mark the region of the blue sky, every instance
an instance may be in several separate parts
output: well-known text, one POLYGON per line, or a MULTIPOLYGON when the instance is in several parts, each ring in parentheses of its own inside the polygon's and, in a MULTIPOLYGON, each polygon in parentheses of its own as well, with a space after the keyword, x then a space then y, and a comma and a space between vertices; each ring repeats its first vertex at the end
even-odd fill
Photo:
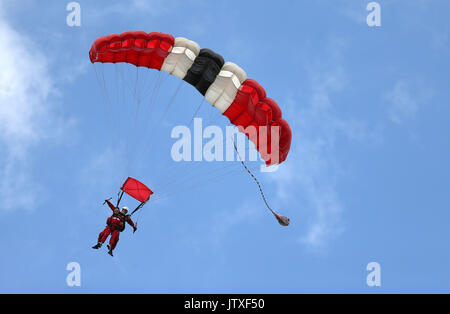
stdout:
MULTIPOLYGON (((283 293, 316 292, 450 292, 449 205, 450 151, 447 136, 449 129, 449 44, 448 1, 381 1, 382 27, 371 28, 366 25, 366 1, 201 1, 93 1, 81 0, 81 27, 66 26, 66 1, 4 1, 0 2, 0 141, 0 222, 0 292, 55 292, 66 293, 119 292, 182 293, 186 292, 283 293), (139 215, 139 230, 133 235, 129 228, 122 234, 114 258, 91 248, 103 227, 109 211, 100 205, 105 198, 114 196, 126 175, 137 176, 153 188, 159 170, 165 177, 186 175, 197 178, 223 165, 219 163, 167 166, 167 149, 173 142, 169 133, 173 126, 187 123, 202 97, 185 83, 176 98, 168 117, 158 127, 157 138, 149 149, 133 135, 132 106, 121 107, 114 89, 107 90, 112 104, 103 101, 95 70, 105 74, 109 85, 123 82, 114 77, 114 67, 90 65, 87 51, 98 36, 129 30, 161 31, 193 39, 203 47, 211 48, 245 69, 249 77, 259 81, 280 106, 294 133, 289 159, 275 172, 257 174, 273 207, 291 218, 291 226, 283 228, 269 215, 252 180, 238 164, 230 165, 231 173, 217 180, 201 181, 194 189, 184 190, 146 206, 139 215), (66 286, 66 264, 76 261, 82 267, 81 287, 66 286), (377 261, 381 267, 381 287, 366 286, 366 264, 377 261), (113 143, 130 138, 131 152, 113 143)), ((163 80, 155 105, 168 102, 180 82, 168 75, 141 71, 141 92, 148 77, 150 89, 159 80, 163 80)), ((211 107, 203 106, 198 116, 215 117, 211 107)), ((133 82, 136 72, 126 67, 118 68, 133 82)), ((211 120, 225 126, 220 117, 211 120)), ((145 126, 145 115, 138 122, 145 126)))

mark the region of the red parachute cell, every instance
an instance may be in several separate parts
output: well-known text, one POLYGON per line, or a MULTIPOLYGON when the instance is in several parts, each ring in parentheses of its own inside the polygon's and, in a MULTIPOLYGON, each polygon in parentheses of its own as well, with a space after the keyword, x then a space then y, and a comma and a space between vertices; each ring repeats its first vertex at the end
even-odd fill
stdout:
POLYGON ((91 62, 112 63, 117 63, 124 62, 139 66, 160 70, 165 59, 169 54, 174 44, 175 39, 172 35, 159 32, 155 32, 147 33, 143 31, 127 31, 120 34, 112 34, 100 37, 94 42, 90 50, 89 54, 91 62))
POLYGON ((121 190, 130 196, 139 201, 142 203, 146 203, 149 199, 150 197, 153 193, 153 191, 151 190, 145 185, 139 181, 133 178, 129 177, 128 178, 125 182, 121 188, 121 190))
POLYGON ((247 79, 242 84, 233 102, 230 106, 223 114, 235 125, 243 128, 242 130, 255 145, 256 149, 260 152, 261 156, 266 162, 267 165, 282 163, 286 158, 290 149, 292 135, 291 130, 288 124, 282 117, 281 109, 273 99, 266 97, 266 93, 263 87, 256 81, 252 79, 247 79), (268 143, 272 143, 272 127, 278 127, 279 131, 278 137, 279 141, 273 141, 279 144, 277 150, 272 152, 271 147, 268 143), (249 128, 250 132, 244 130, 252 125, 255 128, 249 128), (251 132, 252 130, 256 130, 256 132, 251 132), (275 156, 277 160, 272 159, 275 156), (262 132, 267 134, 260 134, 262 132))

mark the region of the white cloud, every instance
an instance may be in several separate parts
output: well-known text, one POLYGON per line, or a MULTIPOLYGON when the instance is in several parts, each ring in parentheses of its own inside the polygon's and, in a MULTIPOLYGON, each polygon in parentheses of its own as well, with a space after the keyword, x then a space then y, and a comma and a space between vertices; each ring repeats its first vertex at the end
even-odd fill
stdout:
POLYGON ((51 80, 48 75, 46 59, 33 47, 29 43, 28 39, 26 39, 9 27, 10 26, 0 19, 0 37, 6 48, 0 51, 0 67, 2 70, 0 73, 0 98, 1 102, 0 117, 0 134, 2 141, 6 143, 15 155, 24 153, 23 148, 42 137, 42 133, 35 118, 44 115, 47 108, 45 104, 48 98, 52 84, 51 80))
MULTIPOLYGON (((220 246, 221 242, 229 231, 235 226, 243 223, 247 224, 252 221, 261 216, 265 213, 265 209, 261 206, 254 203, 255 199, 251 200, 253 201, 246 200, 238 207, 232 211, 228 210, 217 213, 214 218, 214 222, 211 224, 213 231, 212 236, 210 239, 215 245, 220 246)), ((266 214, 271 215, 268 211, 266 214)), ((260 201, 259 199, 256 201, 260 201)))
POLYGON ((96 8, 93 12, 92 10, 88 11, 88 14, 94 14, 94 17, 104 17, 108 15, 116 15, 120 14, 125 15, 135 15, 140 13, 142 14, 144 13, 149 16, 154 17, 170 14, 176 7, 180 2, 176 1, 156 0, 132 0, 131 2, 127 2, 121 1, 110 3, 106 6, 102 4, 96 6, 95 4, 96 8))
POLYGON ((343 66, 339 65, 345 42, 341 40, 329 40, 328 49, 334 51, 331 58, 326 61, 318 55, 319 61, 314 62, 315 58, 308 58, 308 63, 304 65, 311 88, 302 87, 302 94, 307 96, 303 97, 295 93, 283 102, 283 114, 291 126, 293 133, 293 140, 290 153, 285 163, 281 165, 278 171, 268 175, 277 188, 278 200, 272 201, 282 204, 285 209, 284 214, 291 217, 294 226, 295 220, 306 221, 305 228, 298 235, 299 242, 312 249, 320 249, 326 247, 330 240, 342 233, 346 227, 343 217, 345 206, 338 191, 339 178, 343 175, 346 167, 336 158, 337 144, 352 141, 361 141, 380 142, 380 136, 378 130, 370 131, 365 122, 347 116, 339 117, 339 103, 333 100, 334 95, 344 90, 349 83, 349 79, 343 66))
MULTIPOLYGON (((320 249, 326 246, 330 240, 343 232, 345 223, 342 218, 344 207, 337 189, 338 180, 342 170, 335 156, 337 139, 358 140, 370 138, 371 134, 366 129, 364 123, 350 119, 342 119, 335 112, 336 105, 332 101, 333 94, 342 91, 347 83, 344 70, 340 67, 335 67, 330 70, 310 70, 311 89, 307 100, 308 106, 303 102, 299 106, 297 95, 293 95, 283 102, 283 114, 288 120, 293 132, 293 140, 290 153, 286 162, 280 166, 277 171, 258 175, 262 180, 264 175, 272 183, 263 186, 270 202, 276 211, 291 218, 291 228, 298 230, 297 240, 308 248, 315 249, 320 249), (271 186, 276 188, 276 193, 269 193, 271 186)), ((261 205, 255 205, 246 200, 243 204, 233 212, 218 214, 216 218, 221 223, 213 224, 216 235, 213 239, 217 245, 225 234, 238 224, 257 217, 264 212, 261 205)))
MULTIPOLYGON (((340 117, 338 103, 332 98, 349 86, 350 81, 343 66, 339 65, 346 45, 344 40, 334 38, 325 43, 327 50, 323 53, 330 57, 326 60, 320 56, 313 58, 305 57, 304 69, 311 87, 302 86, 301 93, 295 91, 286 99, 278 101, 282 104, 283 115, 290 124, 293 134, 292 146, 287 160, 274 172, 257 175, 261 180, 268 179, 271 184, 264 184, 264 188, 271 204, 276 211, 291 218, 291 227, 298 231, 296 240, 309 249, 320 250, 327 246, 330 240, 340 235, 345 229, 346 224, 344 219, 345 205, 338 191, 339 178, 343 175, 345 168, 336 157, 338 143, 354 141, 378 143, 382 140, 378 129, 370 130, 365 122, 351 117, 340 117), (277 189, 275 193, 270 193, 273 188, 277 189)), ((226 216, 218 215, 219 224, 213 224, 216 232, 214 239, 218 242, 236 225, 256 217, 261 212, 261 205, 254 206, 246 201, 232 213, 228 212, 226 216)))
POLYGON ((310 97, 310 105, 299 110, 293 109, 297 106, 291 98, 287 103, 289 112, 285 115, 291 117, 289 121, 294 132, 291 152, 286 163, 275 173, 272 179, 277 188, 279 201, 283 203, 287 209, 291 208, 291 213, 286 212, 287 216, 296 210, 303 211, 298 217, 309 217, 306 230, 299 235, 299 241, 309 247, 318 248, 325 246, 332 237, 337 235, 343 230, 342 219, 343 206, 337 191, 337 179, 341 170, 334 156, 336 138, 340 136, 348 137, 352 134, 360 134, 364 132, 364 128, 357 123, 349 120, 343 120, 334 115, 333 105, 330 99, 331 92, 340 90, 343 86, 343 71, 339 70, 333 73, 325 73, 319 78, 315 72, 313 92, 310 97))
MULTIPOLYGON (((110 148, 107 148, 102 151, 98 152, 97 151, 93 152, 85 167, 81 171, 81 180, 88 189, 89 191, 93 189, 111 193, 111 190, 115 191, 121 184, 125 177, 122 172, 117 170, 122 168, 118 166, 125 162, 120 160, 120 155, 114 150, 110 148)), ((95 192, 97 195, 98 191, 95 192)))
POLYGON ((19 208, 32 208, 38 197, 41 187, 33 181, 31 174, 32 158, 32 149, 47 139, 56 137, 61 135, 62 121, 52 113, 51 100, 54 85, 49 72, 47 59, 26 35, 18 33, 8 24, 0 7, 0 37, 3 47, 0 51, 0 146, 2 153, 0 160, 0 199, 2 199, 2 210, 9 210, 19 208))
POLYGON ((67 66, 60 70, 57 76, 58 76, 58 80, 61 81, 66 82, 70 84, 75 82, 79 77, 83 75, 88 71, 90 64, 90 62, 85 58, 77 61, 70 60, 66 60, 68 61, 63 63, 67 64, 67 66))
POLYGON ((30 171, 30 165, 27 160, 17 159, 10 156, 0 158, 0 177, 1 175, 0 184, 0 197, 2 200, 2 205, 0 211, 6 211, 20 208, 21 209, 32 209, 36 203, 40 200, 39 195, 42 190, 41 186, 33 181, 29 173, 30 171))
POLYGON ((388 111, 389 117, 392 122, 399 124, 409 121, 415 118, 421 106, 422 106, 430 100, 432 96, 432 91, 419 82, 408 82, 404 80, 398 80, 392 90, 386 93, 385 97, 389 104, 388 111))
POLYGON ((347 2, 333 3, 333 6, 334 4, 336 10, 348 18, 356 23, 361 24, 365 24, 366 22, 366 16, 370 12, 366 11, 366 7, 367 3, 362 2, 348 1, 347 2))

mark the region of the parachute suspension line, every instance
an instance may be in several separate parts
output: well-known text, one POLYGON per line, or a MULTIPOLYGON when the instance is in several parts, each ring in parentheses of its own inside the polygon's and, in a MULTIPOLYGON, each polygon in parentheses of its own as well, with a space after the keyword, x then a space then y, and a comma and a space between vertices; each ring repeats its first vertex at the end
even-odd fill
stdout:
POLYGON ((95 73, 97 81, 98 84, 102 94, 102 102, 105 106, 106 105, 105 102, 106 99, 105 90, 101 83, 97 69, 96 65, 94 62, 93 66, 95 73))
POLYGON ((168 192, 175 186, 181 186, 186 183, 190 182, 199 185, 204 185, 204 182, 209 180, 213 178, 219 178, 232 173, 236 171, 236 169, 232 169, 234 165, 231 162, 227 165, 222 167, 218 167, 215 169, 210 170, 208 169, 199 174, 197 171, 195 176, 193 176, 192 170, 185 174, 161 185, 158 185, 158 189, 159 193, 164 193, 168 192))
POLYGON ((125 131, 127 134, 125 146, 126 157, 126 168, 127 174, 130 174, 131 168, 131 159, 127 156, 133 156, 132 146, 130 144, 130 139, 132 138, 132 134, 135 134, 137 126, 139 125, 139 115, 141 100, 141 98, 137 96, 138 88, 139 76, 138 71, 138 67, 136 68, 135 73, 136 78, 135 83, 133 90, 129 83, 127 79, 125 79, 124 72, 126 72, 128 68, 126 64, 124 67, 120 67, 120 74, 122 82, 121 82, 123 97, 123 108, 129 108, 128 118, 131 120, 133 119, 133 114, 132 109, 135 108, 133 126, 131 127, 127 127, 125 131), (126 97, 125 89, 128 89, 132 97, 126 97))
POLYGON ((120 72, 122 77, 122 81, 124 85, 128 90, 130 94, 134 99, 135 97, 135 92, 134 94, 135 89, 133 85, 132 87, 129 82, 130 80, 125 79, 124 72, 129 72, 125 74, 127 77, 131 77, 131 75, 130 70, 127 70, 127 64, 120 63, 118 64, 123 64, 123 67, 121 67, 121 71, 120 72))
POLYGON ((142 101, 148 93, 149 88, 145 88, 147 87, 147 85, 151 86, 151 81, 150 79, 150 84, 148 84, 149 78, 153 76, 150 74, 154 74, 152 73, 148 73, 152 71, 144 71, 143 75, 144 77, 144 79, 142 83, 138 97, 140 101, 141 100, 142 101))
POLYGON ((143 211, 139 211, 137 215, 137 219, 136 217, 135 224, 137 228, 138 221, 140 220, 140 219, 143 211))
POLYGON ((135 81, 134 92, 134 96, 137 101, 137 102, 139 106, 140 101, 139 97, 137 95, 137 88, 139 76, 139 67, 136 67, 136 74, 135 81))
MULTIPOLYGON (((166 192, 165 190, 169 190, 169 189, 182 184, 188 181, 192 181, 200 177, 205 178, 197 183, 198 186, 201 183, 209 180, 209 178, 220 178, 239 170, 236 169, 228 170, 234 166, 233 162, 228 165, 219 167, 218 169, 208 170, 205 171, 201 177, 196 171, 195 167, 189 167, 188 171, 182 175, 175 178, 172 176, 166 176, 163 182, 156 181, 156 185, 159 191, 166 192), (192 176, 195 171, 196 175, 192 176)), ((212 108, 208 121, 207 125, 211 125, 212 121, 216 122, 223 116, 219 110, 215 110, 215 108, 212 108)), ((205 98, 203 98, 201 103, 194 114, 190 122, 189 127, 192 125, 193 120, 200 110, 201 107, 205 98)), ((172 171, 177 170, 183 162, 178 162, 176 166, 171 169, 172 171)), ((164 169, 167 167, 165 165, 164 169)))
MULTIPOLYGON (((120 63, 114 63, 115 79, 116 101, 117 107, 118 107, 116 111, 118 114, 115 124, 119 131, 119 140, 120 146, 115 148, 117 151, 116 155, 121 157, 124 156, 125 160, 127 160, 128 152, 128 144, 130 136, 128 131, 120 119, 125 120, 127 116, 127 108, 128 108, 125 96, 125 87, 121 79, 122 75, 121 67, 120 63)), ((123 169, 126 167, 118 167, 118 174, 121 180, 127 173, 128 169, 123 169)))
MULTIPOLYGON (((223 178, 237 172, 242 170, 234 169, 231 165, 226 168, 220 168, 218 172, 217 169, 214 176, 212 172, 202 175, 198 175, 201 179, 196 181, 192 180, 193 176, 184 180, 184 181, 174 183, 170 182, 168 188, 162 188, 158 194, 157 199, 164 199, 176 194, 180 194, 185 192, 191 190, 210 184, 216 183, 223 178)), ((197 177, 193 179, 198 179, 197 177)))
MULTIPOLYGON (((162 75, 163 72, 159 72, 158 75, 157 81, 153 92, 152 92, 148 114, 152 117, 153 117, 152 110, 152 108, 157 101, 160 93, 160 90, 167 77, 167 76, 162 75)), ((144 135, 148 134, 150 124, 147 124, 147 127, 145 132, 144 135)))
POLYGON ((132 212, 131 211, 130 217, 136 212, 140 209, 145 205, 145 202, 140 203, 132 212))
MULTIPOLYGON (((172 176, 166 176, 164 181, 160 182, 159 177, 160 179, 161 172, 159 172, 157 177, 155 185, 159 193, 165 193, 178 186, 180 186, 183 190, 182 184, 189 182, 194 182, 198 181, 197 186, 207 181, 212 178, 220 178, 241 170, 235 168, 235 163, 231 162, 227 162, 227 165, 218 167, 214 169, 208 169, 199 173, 195 167, 189 167, 188 171, 182 174, 183 175, 178 175, 178 169, 182 163, 180 160, 173 168, 172 166, 172 171, 175 169, 177 174, 176 177, 172 176), (193 175, 195 172, 195 176, 193 175)), ((168 164, 171 160, 167 160, 165 167, 160 169, 166 169, 168 164)))
POLYGON ((137 212, 138 211, 139 211, 138 216, 137 217, 135 221, 135 226, 137 229, 138 223, 141 217, 142 211, 140 211, 138 210, 141 209, 145 204, 145 202, 141 202, 143 203, 140 203, 138 207, 132 211, 131 215, 130 213, 130 219, 133 215, 133 214, 137 212))
POLYGON ((107 102, 110 103, 111 103, 109 97, 108 90, 106 85, 106 81, 104 75, 104 71, 102 70, 101 72, 102 78, 104 89, 106 93, 105 95, 106 97, 107 102))
POLYGON ((259 189, 261 196, 266 206, 272 213, 272 214, 276 215, 276 214, 272 209, 268 203, 266 199, 265 195, 260 184, 258 180, 254 175, 248 168, 244 162, 238 150, 234 141, 233 139, 233 145, 236 152, 238 156, 241 163, 245 169, 253 179, 257 185, 259 189))
POLYGON ((194 189, 200 186, 205 186, 205 183, 219 180, 224 177, 240 171, 242 170, 235 167, 235 163, 229 162, 228 161, 228 165, 215 168, 216 169, 207 169, 197 173, 195 167, 190 167, 187 173, 180 176, 169 181, 167 181, 163 184, 156 185, 158 190, 158 194, 159 198, 166 198, 166 197, 174 194, 178 194, 188 190, 194 189), (191 183, 190 184, 186 186, 187 183, 191 183), (195 176, 193 174, 195 170, 195 176))
MULTIPOLYGON (((119 106, 124 109, 122 117, 123 119, 127 119, 130 114, 128 114, 129 108, 132 106, 129 106, 130 97, 126 97, 126 88, 131 89, 128 85, 128 81, 124 77, 123 73, 125 68, 120 62, 119 64, 115 63, 117 69, 119 74, 118 75, 119 84, 120 88, 118 88, 118 92, 121 92, 122 95, 119 95, 118 100, 119 106)), ((130 169, 128 159, 129 154, 130 156, 130 147, 129 143, 131 136, 130 129, 132 128, 125 127, 123 132, 125 137, 124 144, 125 145, 124 150, 126 162, 125 161, 126 166, 124 167, 126 172, 122 177, 127 175, 130 169)), ((119 125, 124 124, 119 122, 119 125)))
POLYGON ((210 171, 208 169, 206 175, 197 173, 196 176, 192 176, 192 174, 183 176, 182 180, 176 179, 171 182, 166 183, 164 186, 158 186, 158 195, 152 199, 152 201, 159 200, 171 197, 173 195, 180 194, 190 190, 192 190, 211 182, 211 183, 216 182, 222 178, 229 175, 242 171, 243 170, 235 168, 235 163, 230 162, 229 165, 210 171), (189 182, 192 184, 186 185, 183 184, 189 182))
POLYGON ((268 203, 265 196, 261 186, 259 182, 252 172, 248 169, 240 155, 235 143, 233 139, 233 145, 236 152, 239 158, 241 163, 246 170, 249 174, 254 180, 258 187, 262 198, 266 206, 271 212, 277 220, 280 225, 284 226, 288 226, 290 222, 290 220, 288 217, 282 216, 274 212, 268 203))
MULTIPOLYGON (((159 72, 157 78, 156 82, 154 84, 150 97, 150 99, 147 111, 148 111, 148 114, 151 114, 152 109, 153 105, 156 101, 159 90, 159 88, 161 84, 161 72, 159 72)), ((147 114, 146 115, 147 117, 147 114)))
POLYGON ((190 128, 195 117, 198 113, 202 106, 205 100, 205 98, 202 98, 202 100, 200 104, 198 106, 189 123, 188 128, 190 128))
POLYGON ((143 79, 139 78, 137 91, 136 100, 140 102, 140 103, 144 103, 146 98, 151 93, 153 81, 152 78, 155 78, 156 81, 156 76, 153 72, 149 71, 142 71, 144 72, 140 72, 140 77, 144 77, 143 79))
MULTIPOLYGON (((160 198, 165 198, 167 194, 171 195, 176 193, 170 191, 176 188, 176 191, 182 192, 185 190, 195 188, 199 186, 204 186, 205 182, 209 182, 212 179, 220 179, 224 177, 240 170, 234 168, 235 164, 233 163, 228 163, 228 165, 218 167, 215 169, 207 169, 201 173, 196 172, 195 167, 189 167, 188 171, 182 175, 178 175, 178 170, 182 162, 178 162, 175 166, 171 168, 170 175, 166 175, 162 182, 160 180, 161 174, 164 173, 170 160, 168 160, 165 165, 160 171, 155 181, 155 185, 157 188, 159 196, 164 195, 160 198), (192 183, 186 188, 185 183, 192 183)), ((202 104, 201 103, 192 117, 196 116, 202 104)), ((213 119, 217 120, 222 116, 218 110, 219 115, 213 119)), ((192 118, 189 127, 191 126, 193 120, 192 118)), ((216 113, 216 110, 212 111, 216 113)), ((203 103, 204 97, 202 101, 203 103)))
POLYGON ((118 195, 118 198, 116 206, 118 208, 119 206, 124 193, 124 191, 120 191, 118 195))
MULTIPOLYGON (((133 127, 126 128, 125 132, 127 133, 126 137, 125 146, 125 167, 128 175, 130 174, 132 165, 132 159, 135 155, 134 150, 130 144, 130 138, 132 138, 131 134, 136 134, 136 129, 140 124, 140 119, 139 113, 141 110, 140 105, 147 96, 141 97, 141 95, 138 96, 140 88, 138 88, 139 82, 139 76, 138 67, 136 68, 135 73, 135 82, 134 87, 129 85, 129 81, 125 79, 124 72, 129 72, 125 64, 125 67, 119 67, 119 70, 122 90, 123 104, 122 104, 124 108, 129 108, 128 118, 133 121, 133 127), (126 93, 125 89, 127 89, 132 97, 126 97, 126 93), (132 108, 135 108, 134 113, 134 122, 133 117, 132 108)), ((156 82, 154 82, 153 89, 149 88, 149 90, 155 92, 156 88, 156 82)), ((126 116, 121 116, 124 118, 126 116)))
POLYGON ((146 141, 144 141, 146 147, 143 155, 145 156, 150 148, 152 148, 152 145, 155 138, 155 133, 157 133, 162 122, 164 120, 172 106, 182 86, 183 81, 180 81, 180 82, 177 88, 171 97, 169 101, 165 106, 164 111, 158 120, 157 124, 154 126, 150 132, 149 137, 146 141))
MULTIPOLYGON (((191 179, 199 177, 198 173, 194 178, 193 174, 197 170, 193 167, 190 168, 184 175, 175 177, 174 179, 174 175, 176 175, 180 166, 183 163, 180 161, 172 168, 172 172, 173 171, 177 170, 174 174, 165 177, 165 181, 161 182, 161 186, 159 185, 159 181, 156 181, 157 186, 164 189, 166 188, 170 188, 173 186, 181 184, 191 179)), ((211 171, 207 169, 206 179, 200 182, 208 181, 208 177, 211 177, 211 173, 218 173, 223 170, 228 170, 232 164, 231 165, 219 167, 219 168, 211 171)), ((202 107, 203 103, 204 103, 206 98, 202 98, 201 102, 198 106, 189 123, 188 128, 190 128, 194 119, 202 107)), ((210 123, 215 114, 219 113, 215 120, 218 120, 222 115, 219 110, 215 110, 215 108, 212 108, 209 119, 210 123)), ((211 178, 216 178, 225 176, 233 172, 233 171, 226 171, 221 175, 216 175, 211 178)), ((168 161, 164 169, 167 167, 168 161)), ((209 123, 206 125, 211 125, 209 123)), ((158 179, 160 176, 158 174, 158 179)))
POLYGON ((136 95, 137 91, 138 77, 138 70, 139 68, 137 66, 136 74, 135 91, 135 98, 137 103, 136 108, 134 122, 134 128, 135 130, 136 126, 138 120, 138 117, 140 106, 141 101, 139 96, 138 98, 136 95))
POLYGON ((111 115, 111 111, 107 103, 107 97, 105 88, 102 84, 96 67, 96 64, 93 64, 94 72, 95 70, 96 77, 99 87, 101 91, 102 100, 102 104, 106 113, 109 127, 111 132, 112 128, 111 115))
POLYGON ((216 123, 219 119, 223 117, 223 115, 219 110, 219 113, 216 113, 216 117, 212 116, 208 124, 211 125, 214 123, 216 123))
MULTIPOLYGON (((113 136, 109 136, 110 143, 111 147, 115 148, 116 143, 115 138, 115 130, 113 126, 114 122, 113 123, 114 118, 112 112, 112 107, 111 109, 112 104, 108 94, 108 90, 106 84, 106 80, 105 80, 103 68, 99 71, 98 70, 95 63, 93 65, 99 87, 100 87, 102 96, 102 103, 105 114, 106 112, 106 117, 109 133, 113 136), (99 72, 101 72, 101 76, 102 80, 100 78, 99 72)), ((114 157, 113 160, 114 168, 117 168, 117 161, 114 157)), ((119 174, 115 176, 115 181, 120 182, 119 174)))
MULTIPOLYGON (((121 169, 118 165, 122 163, 121 160, 122 157, 120 153, 122 150, 123 141, 127 138, 122 136, 121 128, 121 124, 119 120, 121 116, 120 111, 121 107, 117 98, 116 101, 110 100, 108 101, 116 114, 112 116, 113 130, 115 131, 111 133, 114 138, 114 142, 112 147, 113 151, 112 155, 117 157, 113 159, 114 161, 114 169, 121 169), (113 108, 116 106, 115 103, 117 104, 117 109, 113 108)), ((106 71, 102 71, 102 75, 104 86, 107 91, 108 86, 112 89, 115 87, 110 83, 105 80, 104 73, 106 71)), ((118 170, 115 176, 118 183, 120 182, 123 176, 118 170)), ((108 98, 109 100, 110 95, 108 91, 107 92, 108 98)), ((111 96, 115 95, 111 90, 111 96)), ((116 82, 117 85, 117 79, 116 82)))
MULTIPOLYGON (((107 100, 106 98, 107 103, 111 106, 113 105, 109 97, 109 94, 105 78, 104 73, 104 71, 101 71, 102 76, 103 84, 106 94, 107 100)), ((120 142, 120 132, 115 129, 116 132, 114 132, 113 135, 115 139, 115 144, 117 145, 113 145, 117 147, 117 146, 120 142), (114 133, 118 132, 116 133, 118 134, 114 134, 114 133)), ((114 117, 112 117, 112 120, 114 120, 114 117)), ((114 121, 111 122, 114 123, 114 121)))
POLYGON ((153 93, 156 86, 157 85, 155 85, 158 79, 158 75, 155 75, 153 72, 149 71, 145 71, 145 79, 142 85, 140 96, 141 101, 148 98, 153 93))
POLYGON ((219 119, 219 118, 223 117, 223 115, 220 110, 218 110, 213 106, 211 107, 213 107, 210 113, 208 118, 206 126, 207 125, 212 125, 212 123, 216 123, 219 119))
MULTIPOLYGON (((175 170, 178 170, 179 166, 182 162, 178 162, 173 168, 172 166, 172 172, 174 172, 170 175, 167 175, 169 174, 165 172, 170 162, 170 159, 168 159, 164 166, 161 169, 155 180, 155 185, 158 186, 160 181, 159 181, 161 177, 164 173, 166 174, 165 178, 166 180, 163 181, 162 184, 166 184, 169 180, 169 183, 177 173, 175 170)), ((205 100, 204 96, 201 101, 197 107, 188 125, 188 128, 190 128, 195 117, 197 115, 205 100)))
MULTIPOLYGON (((110 108, 107 103, 107 99, 108 99, 106 90, 99 77, 98 71, 97 70, 95 62, 93 65, 99 87, 101 91, 102 100, 102 104, 106 113, 108 126, 111 133, 112 133, 112 119, 111 115, 112 115, 110 108)), ((113 146, 114 142, 112 136, 111 139, 111 143, 113 146)))
POLYGON ((126 158, 126 168, 127 174, 128 176, 131 172, 132 162, 133 156, 136 154, 130 152, 129 150, 131 134, 136 134, 136 128, 138 127, 139 123, 139 115, 141 102, 141 98, 140 98, 138 85, 139 79, 139 67, 136 67, 136 74, 134 90, 134 98, 136 103, 135 106, 135 111, 134 115, 133 126, 129 129, 131 129, 131 133, 129 132, 128 131, 129 135, 127 136, 126 147, 127 154, 125 158, 126 158))
POLYGON ((159 92, 161 85, 162 80, 161 77, 161 72, 159 72, 156 80, 153 84, 153 86, 149 101, 148 102, 148 106, 146 106, 145 110, 142 115, 144 120, 147 121, 146 124, 145 132, 142 134, 146 135, 148 132, 150 124, 152 124, 152 120, 153 116, 152 112, 154 103, 155 103, 158 97, 159 92), (145 118, 149 117, 149 119, 145 118))
MULTIPOLYGON (((152 111, 153 105, 156 101, 157 100, 160 89, 164 80, 162 79, 161 72, 159 72, 158 77, 154 84, 148 107, 148 109, 144 114, 144 108, 142 115, 144 119, 144 121, 147 116, 149 116, 149 118, 144 128, 145 128, 144 133, 142 133, 144 138, 146 138, 149 131, 150 125, 154 123, 150 121, 153 116, 152 111)), ((132 156, 128 159, 128 164, 127 166, 129 170, 131 168, 130 167, 133 163, 135 159, 137 154, 133 153, 134 154, 128 154, 132 156)), ((134 128, 135 130, 137 123, 138 125, 139 118, 137 110, 136 113, 136 120, 134 124, 134 128)), ((144 141, 145 144, 148 141, 144 141)), ((148 146, 147 148, 144 149, 148 149, 148 146)))
MULTIPOLYGON (((232 173, 234 170, 229 171, 230 167, 235 166, 231 163, 226 166, 218 167, 218 169, 209 170, 205 171, 206 173, 200 177, 205 177, 205 180, 199 181, 201 182, 208 181, 209 178, 220 178, 232 173), (225 170, 221 175, 220 172, 224 170, 225 170), (214 176, 210 175, 214 174, 214 176)), ((201 176, 198 173, 193 179, 193 173, 197 170, 193 168, 195 167, 190 167, 187 173, 177 178, 166 183, 162 187, 162 189, 169 188, 175 185, 179 185, 189 180, 196 179, 201 176)), ((219 110, 215 110, 213 107, 206 124, 208 126, 215 122, 223 116, 219 110)), ((200 110, 201 107, 205 98, 203 98, 201 103, 194 114, 189 125, 190 128, 193 120, 200 110)), ((181 162, 177 163, 180 164, 181 162)))
MULTIPOLYGON (((120 63, 114 63, 115 80, 115 86, 114 86, 116 94, 115 101, 116 99, 117 110, 115 110, 118 114, 115 122, 119 132, 119 147, 115 148, 118 151, 114 154, 121 158, 125 158, 125 165, 128 157, 128 144, 130 136, 129 132, 122 122, 123 120, 127 119, 128 114, 127 110, 129 106, 127 106, 125 95, 125 86, 122 84, 120 72, 121 68, 120 63)), ((121 179, 129 173, 129 168, 123 167, 118 167, 118 175, 121 179)))

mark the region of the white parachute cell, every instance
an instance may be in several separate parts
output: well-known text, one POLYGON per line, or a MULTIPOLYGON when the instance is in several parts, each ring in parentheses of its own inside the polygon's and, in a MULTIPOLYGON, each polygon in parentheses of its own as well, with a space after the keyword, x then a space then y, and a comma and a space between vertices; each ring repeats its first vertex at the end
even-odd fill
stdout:
POLYGON ((225 112, 232 103, 235 98, 238 91, 242 83, 246 80, 247 76, 244 70, 234 63, 230 62, 226 62, 223 66, 220 72, 213 83, 208 89, 205 95, 205 97, 209 102, 223 113, 225 112))
POLYGON ((200 46, 195 42, 185 38, 181 37, 177 37, 175 40, 174 45, 170 53, 166 58, 161 68, 161 71, 167 72, 183 80, 188 71, 191 67, 195 59, 198 55, 200 51, 200 46))

